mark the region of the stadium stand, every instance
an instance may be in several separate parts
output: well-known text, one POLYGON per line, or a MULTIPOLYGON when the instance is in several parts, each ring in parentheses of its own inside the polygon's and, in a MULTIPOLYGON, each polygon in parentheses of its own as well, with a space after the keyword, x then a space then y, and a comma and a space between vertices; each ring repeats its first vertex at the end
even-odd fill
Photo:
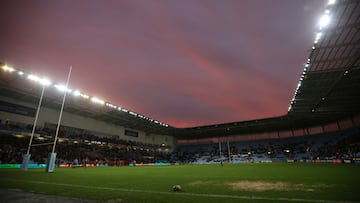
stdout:
MULTIPOLYGON (((105 101, 99 100, 83 94, 78 94, 82 97, 68 97, 64 110, 65 114, 61 128, 57 150, 58 156, 58 164, 81 163, 116 165, 126 165, 135 163, 166 162, 181 164, 210 164, 224 162, 241 163, 277 161, 334 162, 358 163, 360 158, 359 146, 360 104, 360 43, 360 1, 350 0, 340 0, 335 3, 327 5, 323 18, 328 21, 323 23, 314 37, 309 56, 304 62, 303 71, 286 115, 267 118, 184 128, 176 128, 105 101)), ((19 163, 26 149, 33 122, 41 88, 25 77, 26 72, 12 68, 0 63, 2 70, 0 74, 0 143, 1 163, 19 163)), ((55 91, 47 91, 44 97, 41 120, 36 127, 36 142, 38 146, 31 149, 33 163, 44 163, 49 150, 46 144, 54 138, 54 125, 60 104, 61 92, 55 91)))

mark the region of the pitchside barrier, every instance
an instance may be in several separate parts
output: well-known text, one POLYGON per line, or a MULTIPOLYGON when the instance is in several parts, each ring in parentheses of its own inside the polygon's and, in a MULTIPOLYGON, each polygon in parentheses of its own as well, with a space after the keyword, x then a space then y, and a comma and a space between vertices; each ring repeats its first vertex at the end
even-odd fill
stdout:
MULTIPOLYGON (((352 160, 346 160, 348 159, 342 160, 337 159, 329 160, 316 160, 309 162, 310 161, 303 162, 306 163, 325 163, 344 164, 352 164, 350 163, 360 164, 360 158, 356 158, 352 160)), ((127 166, 139 167, 140 166, 165 166, 172 165, 169 163, 145 163, 147 164, 140 163, 136 164, 132 163, 127 166)), ((0 164, 0 169, 2 168, 6 169, 13 168, 21 169, 22 164, 0 164)), ((63 168, 67 168, 84 167, 84 165, 65 164, 61 164, 56 166, 56 167, 63 168)), ((28 168, 34 169, 37 168, 47 168, 47 164, 28 164, 28 168)), ((86 164, 86 167, 111 167, 116 165, 100 164, 93 164, 89 163, 91 164, 86 164)))
MULTIPOLYGON (((0 164, 0 168, 15 168, 20 169, 22 164, 0 164)), ((46 168, 46 164, 28 164, 28 168, 46 168)))

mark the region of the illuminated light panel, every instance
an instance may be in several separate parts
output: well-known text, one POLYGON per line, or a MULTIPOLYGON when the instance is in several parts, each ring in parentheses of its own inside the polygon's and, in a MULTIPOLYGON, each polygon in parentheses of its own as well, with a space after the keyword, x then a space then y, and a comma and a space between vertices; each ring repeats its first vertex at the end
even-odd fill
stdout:
POLYGON ((77 90, 76 89, 73 93, 74 96, 81 96, 81 92, 77 90))
POLYGON ((66 86, 57 84, 55 86, 54 84, 55 88, 57 88, 59 91, 64 92, 67 90, 66 86))
POLYGON ((105 102, 104 101, 99 99, 95 97, 92 97, 91 100, 92 102, 102 104, 102 106, 105 102))
POLYGON ((20 71, 18 71, 18 75, 22 76, 22 75, 26 74, 24 72, 20 71))
POLYGON ((323 16, 321 17, 323 18, 321 18, 319 23, 321 27, 325 27, 325 26, 329 25, 330 21, 330 16, 326 14, 323 16))
POLYGON ((130 111, 129 114, 136 116, 137 116, 137 113, 130 111))
POLYGON ((53 83, 49 80, 44 78, 42 79, 40 79, 39 82, 43 85, 48 86, 52 84, 53 83))
POLYGON ((336 0, 329 0, 328 3, 328 5, 332 5, 336 3, 336 0))
POLYGON ((30 75, 32 74, 28 75, 28 77, 27 78, 34 81, 39 81, 40 80, 39 77, 38 77, 34 75, 30 75))
POLYGON ((109 103, 106 103, 106 107, 107 106, 111 108, 117 109, 117 106, 113 104, 109 103))
POLYGON ((90 97, 88 95, 84 94, 80 94, 81 97, 85 99, 89 99, 90 97))
POLYGON ((320 32, 316 34, 316 38, 314 39, 319 40, 321 38, 322 34, 322 32, 320 32))
POLYGON ((15 71, 15 69, 6 65, 2 66, 2 69, 5 71, 11 72, 15 71))

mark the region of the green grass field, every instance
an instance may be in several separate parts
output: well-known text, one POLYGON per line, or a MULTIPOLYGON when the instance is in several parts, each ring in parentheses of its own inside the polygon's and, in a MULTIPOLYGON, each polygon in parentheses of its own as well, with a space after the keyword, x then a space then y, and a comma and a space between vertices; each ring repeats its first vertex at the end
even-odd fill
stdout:
POLYGON ((54 173, 46 173, 44 169, 31 169, 25 173, 17 169, 0 169, 0 188, 15 188, 38 193, 72 197, 94 200, 101 202, 112 200, 116 202, 163 202, 235 202, 249 202, 253 203, 260 202, 360 202, 360 165, 293 163, 260 163, 254 164, 218 165, 188 165, 153 167, 115 167, 93 168, 56 168, 54 173), (179 192, 172 192, 172 186, 176 184, 180 184, 183 190, 179 192))

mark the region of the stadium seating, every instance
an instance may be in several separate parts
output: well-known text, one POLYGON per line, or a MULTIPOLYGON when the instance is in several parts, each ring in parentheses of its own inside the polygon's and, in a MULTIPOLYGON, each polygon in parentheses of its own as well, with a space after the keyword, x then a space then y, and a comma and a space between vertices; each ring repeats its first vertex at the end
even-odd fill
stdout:
MULTIPOLYGON (((65 132, 61 132, 57 146, 58 157, 57 164, 63 164, 74 165, 76 161, 77 164, 91 163, 94 165, 127 165, 134 162, 141 163, 167 162, 175 164, 217 164, 221 162, 229 162, 229 151, 231 155, 230 158, 230 163, 249 163, 298 161, 305 162, 343 160, 350 160, 350 162, 360 162, 360 130, 357 128, 350 129, 337 132, 322 134, 300 137, 296 137, 272 140, 262 140, 235 142, 229 143, 229 150, 227 143, 221 143, 221 158, 218 143, 212 143, 180 145, 173 152, 169 153, 158 150, 160 146, 112 138, 102 137, 89 134, 73 134, 65 132)), ((9 125, 0 124, 0 163, 5 164, 10 164, 21 163, 22 159, 22 155, 26 152, 30 138, 29 133, 30 126, 25 126, 17 123, 9 125)), ((36 163, 40 164, 46 162, 47 155, 51 150, 51 146, 45 143, 50 143, 53 139, 48 130, 41 129, 37 129, 34 142, 40 146, 31 148, 31 163, 36 163)))

